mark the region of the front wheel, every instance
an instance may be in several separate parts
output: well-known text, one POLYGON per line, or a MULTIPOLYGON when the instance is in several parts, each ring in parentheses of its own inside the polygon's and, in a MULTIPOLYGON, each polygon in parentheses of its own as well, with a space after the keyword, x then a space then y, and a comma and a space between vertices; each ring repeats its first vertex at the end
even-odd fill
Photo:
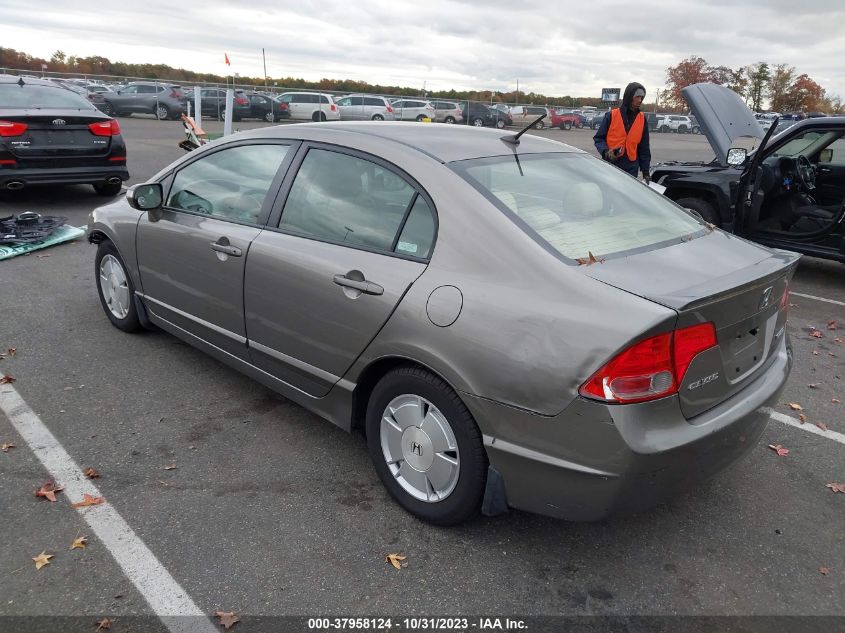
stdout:
POLYGON ((568 121, 566 122, 565 122, 561 125, 561 129, 566 130, 571 130, 572 127, 572 123, 568 121))
POLYGON ((496 128, 501 129, 503 129, 506 125, 505 121, 501 119, 497 119, 496 124, 496 128))
POLYGON ((484 492, 488 463, 480 431, 468 410, 455 392, 439 377, 421 368, 406 366, 395 369, 384 376, 375 387, 368 401, 366 424, 367 444, 376 472, 389 492, 402 507, 422 520, 441 526, 455 525, 468 519, 478 512, 484 492))
POLYGON ((670 129, 669 127, 664 125, 665 126, 661 126, 658 131, 662 133, 667 133, 671 130, 670 129))
POLYGON ((101 303, 106 315, 115 327, 127 332, 136 332, 142 330, 134 302, 134 287, 124 262, 113 243, 107 239, 99 244, 95 261, 95 273, 97 290, 101 303))
POLYGON ((545 128, 545 125, 543 121, 538 121, 534 126, 536 130, 541 130, 545 128))
POLYGON ((704 221, 717 226, 720 224, 715 208, 707 201, 697 198, 681 198, 676 200, 677 204, 691 211, 703 219, 704 221))
POLYGON ((108 197, 112 197, 119 194, 122 189, 122 181, 117 183, 104 183, 94 184, 93 187, 96 193, 101 196, 108 197))

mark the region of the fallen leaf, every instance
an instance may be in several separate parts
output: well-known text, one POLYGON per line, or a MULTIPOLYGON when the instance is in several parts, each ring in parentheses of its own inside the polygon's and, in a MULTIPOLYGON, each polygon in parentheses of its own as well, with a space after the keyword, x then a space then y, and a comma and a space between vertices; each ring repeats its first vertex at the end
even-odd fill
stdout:
POLYGON ((103 630, 110 630, 112 625, 114 621, 107 618, 103 618, 103 619, 97 622, 97 627, 94 633, 98 633, 103 630))
POLYGON ((836 330, 838 329, 838 325, 836 320, 832 320, 827 323, 827 329, 830 330, 836 330))
POLYGON ((36 557, 33 557, 32 560, 35 561, 36 570, 39 570, 46 565, 50 563, 50 559, 54 557, 54 555, 47 555, 45 551, 42 551, 42 553, 36 557))
POLYGON ((833 482, 826 483, 826 487, 830 488, 834 493, 845 493, 845 483, 833 482))
POLYGON ((175 463, 171 464, 170 464, 163 467, 164 470, 172 470, 177 468, 177 467, 175 463))
POLYGON ((0 379, 0 384, 9 384, 15 382, 16 380, 14 377, 8 374, 4 374, 0 379))
POLYGON ((87 493, 83 493, 83 501, 76 503, 72 504, 72 508, 89 507, 87 506, 98 505, 104 503, 104 499, 102 496, 94 497, 87 493))
POLYGON ((84 550, 87 544, 87 537, 83 535, 75 539, 71 545, 70 549, 80 549, 84 550))
POLYGON ((827 575, 828 575, 830 570, 826 567, 819 567, 818 570, 819 573, 826 576, 827 575))
POLYGON ((799 404, 797 403, 791 402, 787 405, 790 409, 798 411, 803 411, 803 407, 799 404))
POLYGON ((777 445, 769 445, 768 447, 776 452, 778 456, 787 456, 789 453, 789 449, 783 447, 783 446, 779 444, 777 445))
POLYGON ((835 343, 840 343, 840 344, 844 342, 842 338, 841 337, 838 337, 834 338, 834 340, 835 343))
POLYGON ((803 414, 799 414, 799 419, 802 424, 806 422, 806 415, 802 413, 803 414))
POLYGON ((789 302, 789 307, 799 307, 798 304, 790 303, 789 302))
POLYGON ((3 443, 0 447, 0 451, 5 452, 3 453, 8 452, 9 448, 14 448, 16 447, 14 443, 3 443))
POLYGON ((90 467, 87 467, 83 472, 84 476, 90 479, 95 479, 100 477, 100 474, 94 468, 90 467))
POLYGON ((831 402, 836 404, 840 403, 840 400, 836 398, 832 398, 831 402))
POLYGON ((55 494, 63 490, 65 486, 56 486, 53 480, 47 482, 40 488, 35 491, 35 496, 47 498, 50 502, 56 502, 57 500, 55 494))
POLYGON ((810 335, 811 337, 818 338, 823 338, 823 334, 821 331, 817 330, 811 330, 810 335))
POLYGON ((159 483, 167 487, 169 487, 169 484, 161 480, 158 480, 159 483))
POLYGON ((816 422, 815 425, 820 429, 827 432, 828 428, 825 423, 821 422, 816 422))
POLYGON ((602 263, 606 260, 603 258, 597 258, 593 255, 591 251, 588 251, 588 258, 577 258, 576 260, 579 265, 591 265, 597 263, 602 263))
POLYGON ((7 352, 9 356, 16 356, 17 351, 16 347, 10 347, 12 348, 8 348, 7 352))
POLYGON ((812 383, 807 385, 809 388, 814 389, 818 388, 819 383, 812 383))
POLYGON ((396 554, 388 554, 385 558, 385 562, 389 562, 392 566, 398 570, 401 569, 401 561, 404 561, 407 557, 402 555, 396 554))
POLYGON ((233 612, 229 612, 215 611, 213 615, 219 619, 219 623, 227 630, 236 624, 241 619, 233 612))
POLYGON ((831 352, 828 352, 828 354, 830 357, 837 358, 837 355, 831 352))
POLYGON ((817 356, 820 355, 820 352, 816 350, 813 350, 812 354, 817 356))

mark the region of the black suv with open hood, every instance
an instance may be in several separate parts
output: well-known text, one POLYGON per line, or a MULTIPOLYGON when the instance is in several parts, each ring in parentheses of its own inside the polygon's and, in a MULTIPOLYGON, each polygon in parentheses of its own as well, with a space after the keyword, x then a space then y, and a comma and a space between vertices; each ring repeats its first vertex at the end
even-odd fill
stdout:
POLYGON ((826 117, 805 119, 774 136, 775 125, 765 134, 751 111, 736 93, 725 87, 713 84, 696 84, 683 89, 683 94, 717 156, 711 163, 673 162, 661 163, 652 169, 651 179, 666 187, 665 195, 724 229, 766 245, 845 262, 845 117, 826 117), (750 150, 740 147, 741 142, 750 140, 756 147, 750 150))
POLYGON ((0 75, 0 189, 17 190, 36 184, 91 184, 99 195, 114 196, 121 191, 122 182, 129 178, 126 161, 127 155, 126 147, 118 122, 100 111, 81 95, 44 80, 0 75))

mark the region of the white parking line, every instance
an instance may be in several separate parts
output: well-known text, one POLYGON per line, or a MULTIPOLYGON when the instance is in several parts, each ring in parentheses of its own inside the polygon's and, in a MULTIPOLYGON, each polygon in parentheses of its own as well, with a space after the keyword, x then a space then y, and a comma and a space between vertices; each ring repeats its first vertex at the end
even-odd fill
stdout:
MULTIPOLYGON (((78 509, 83 518, 112 555, 119 566, 147 601, 154 612, 172 633, 210 633, 218 631, 181 587, 106 499, 106 503, 78 509)), ((101 494, 92 482, 84 477, 80 468, 45 425, 11 386, 5 384, 0 390, 0 408, 58 485, 64 485, 64 493, 71 503, 82 501, 84 493, 98 498, 101 494)))
POLYGON ((796 292, 789 292, 790 296, 800 297, 833 304, 841 306, 845 306, 845 302, 830 299, 807 294, 800 293, 796 292))
POLYGON ((823 430, 809 422, 802 423, 798 420, 787 415, 775 411, 768 407, 764 407, 759 410, 766 413, 774 420, 792 426, 801 430, 827 438, 839 443, 845 445, 845 435, 831 430, 823 430))

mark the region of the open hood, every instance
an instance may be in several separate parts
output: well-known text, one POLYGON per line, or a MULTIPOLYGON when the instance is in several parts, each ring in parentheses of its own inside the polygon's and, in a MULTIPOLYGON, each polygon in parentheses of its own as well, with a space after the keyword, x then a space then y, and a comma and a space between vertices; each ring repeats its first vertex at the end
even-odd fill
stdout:
POLYGON ((682 89, 682 94, 698 121, 701 130, 710 143, 720 164, 727 167, 727 154, 737 138, 744 137, 752 137, 762 141, 765 133, 751 111, 736 92, 720 85, 709 83, 698 83, 682 89))

